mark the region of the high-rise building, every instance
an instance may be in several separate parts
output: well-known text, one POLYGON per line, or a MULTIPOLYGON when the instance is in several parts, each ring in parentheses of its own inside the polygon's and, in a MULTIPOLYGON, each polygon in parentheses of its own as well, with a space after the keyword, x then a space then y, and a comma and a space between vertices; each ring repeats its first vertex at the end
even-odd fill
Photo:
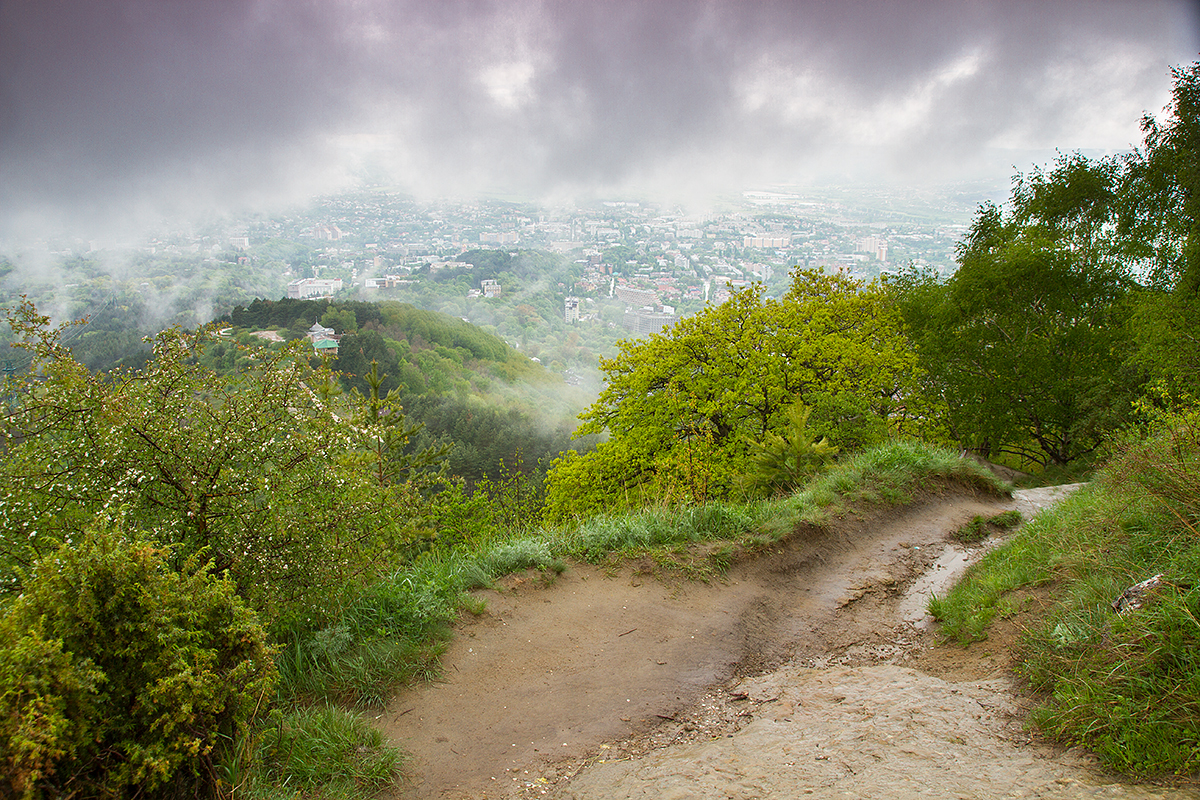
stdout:
POLYGON ((648 309, 629 309, 624 313, 623 322, 623 327, 639 336, 662 332, 664 328, 669 328, 679 321, 679 317, 673 313, 659 312, 648 309))
POLYGON ((641 289, 625 286, 617 286, 615 290, 616 297, 625 303, 636 306, 656 305, 658 301, 656 293, 650 290, 641 289))
POLYGON ((888 242, 886 238, 877 236, 869 236, 862 239, 858 240, 856 248, 858 252, 864 252, 870 254, 878 260, 887 262, 888 242))

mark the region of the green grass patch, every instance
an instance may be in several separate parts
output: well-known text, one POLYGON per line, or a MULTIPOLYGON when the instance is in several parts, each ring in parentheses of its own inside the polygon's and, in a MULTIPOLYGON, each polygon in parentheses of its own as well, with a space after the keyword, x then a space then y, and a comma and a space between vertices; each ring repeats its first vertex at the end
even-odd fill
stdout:
POLYGON ((764 501, 746 504, 713 502, 698 506, 679 508, 654 508, 616 515, 593 517, 571 528, 556 529, 547 534, 554 551, 563 556, 589 563, 599 564, 631 557, 659 548, 718 540, 736 540, 751 534, 772 512, 773 504, 764 501))
POLYGON ((484 587, 496 578, 527 569, 535 569, 560 574, 566 570, 567 565, 561 558, 552 552, 550 542, 539 536, 530 536, 503 542, 496 545, 481 555, 476 561, 477 573, 487 576, 487 582, 479 585, 484 587))
POLYGON ((1048 515, 1043 514, 1029 523, 1017 539, 987 553, 981 561, 971 567, 962 581, 944 598, 932 597, 928 611, 940 622, 943 634, 960 642, 965 643, 985 638, 987 629, 1001 608, 1000 604, 1006 594, 1019 588, 1040 584, 1051 579, 1049 552, 1042 546, 1038 533, 1053 529, 1048 515))
POLYGON ((898 440, 858 454, 847 460, 839 463, 816 478, 791 500, 801 519, 816 524, 824 524, 830 516, 835 516, 858 504, 900 505, 910 502, 914 493, 934 479, 956 482, 980 491, 995 494, 1009 494, 1010 488, 982 465, 953 451, 912 440, 898 440))
POLYGON ((952 534, 952 538, 964 544, 969 544, 981 542, 994 534, 1010 530, 1020 525, 1022 518, 1018 511, 1012 510, 989 516, 977 515, 952 534))
POLYGON ((429 555, 413 565, 371 585, 341 611, 336 618, 316 630, 294 630, 277 660, 280 675, 279 694, 284 703, 297 699, 336 701, 360 707, 381 705, 399 685, 437 676, 439 658, 449 640, 450 628, 464 602, 472 562, 452 553, 444 555, 429 555))
POLYGON ((1054 509, 1035 518, 1008 543, 987 555, 947 597, 932 601, 931 610, 947 635, 963 642, 981 638, 1015 590, 1053 579, 1057 603, 1027 635, 1020 651, 1020 672, 1043 697, 1032 719, 1042 730, 1066 743, 1086 745, 1110 768, 1140 778, 1200 773, 1200 473, 1200 427, 1193 418, 1175 414, 1141 437, 1115 443, 1111 460, 1092 485, 1076 493, 1054 509), (1141 608, 1117 613, 1110 604, 1127 588, 1160 573, 1164 582, 1146 597, 1141 608))
POLYGON ((404 762, 395 748, 386 745, 380 732, 370 727, 360 716, 326 705, 275 710, 244 738, 238 757, 220 766, 225 795, 253 800, 291 800, 301 798, 337 798, 341 800, 367 800, 394 783, 404 762))

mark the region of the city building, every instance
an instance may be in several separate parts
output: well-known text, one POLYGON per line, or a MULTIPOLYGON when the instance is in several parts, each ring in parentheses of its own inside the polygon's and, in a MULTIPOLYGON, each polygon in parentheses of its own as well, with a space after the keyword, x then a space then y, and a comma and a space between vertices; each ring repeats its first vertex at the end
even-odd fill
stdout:
POLYGON ((371 277, 364 279, 364 288, 369 289, 373 289, 394 288, 416 284, 417 280, 396 275, 388 275, 379 277, 371 277))
POLYGON ((335 338, 335 334, 333 329, 322 326, 318 321, 311 326, 307 333, 309 340, 314 343, 325 340, 331 340, 335 338))
POLYGON ((338 342, 333 339, 323 339, 313 343, 315 353, 319 355, 327 355, 333 357, 338 356, 338 342))
POLYGON ((656 305, 658 301, 657 295, 654 291, 634 288, 627 286, 617 286, 615 290, 616 296, 620 300, 633 306, 641 306, 656 305))
POLYGON ((331 297, 336 292, 343 288, 343 282, 341 278, 331 279, 301 278, 288 283, 286 296, 290 299, 307 299, 331 297))
POLYGON ((308 330, 307 336, 317 354, 333 356, 338 355, 338 341, 333 329, 322 326, 318 321, 308 330))
POLYGON ((743 239, 743 247, 748 248, 760 248, 775 249, 789 247, 791 244, 791 236, 777 237, 765 237, 745 236, 743 239))
POLYGON ((312 228, 312 235, 316 238, 323 240, 330 241, 340 240, 344 234, 336 224, 318 224, 312 228))
POLYGON ((676 314, 656 311, 646 308, 639 309, 626 309, 623 318, 623 327, 639 336, 661 333, 664 328, 669 328, 678 322, 679 318, 676 314))
POLYGON ((886 238, 875 236, 869 236, 862 239, 858 240, 856 248, 857 252, 864 252, 874 256, 878 261, 887 262, 888 242, 886 238))

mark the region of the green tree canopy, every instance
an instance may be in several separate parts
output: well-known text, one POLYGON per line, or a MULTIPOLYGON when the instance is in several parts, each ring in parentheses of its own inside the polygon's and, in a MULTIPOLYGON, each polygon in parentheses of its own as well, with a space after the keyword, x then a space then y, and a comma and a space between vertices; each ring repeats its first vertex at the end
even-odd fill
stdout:
POLYGON ((931 275, 910 271, 894 282, 907 323, 929 380, 927 388, 938 398, 950 435, 985 455, 1008 454, 1036 463, 1063 465, 1090 454, 1125 413, 1140 381, 1127 367, 1126 297, 1131 285, 1125 263, 1111 236, 1119 166, 1115 161, 1092 162, 1074 154, 1060 158, 1053 170, 1016 178, 1007 215, 991 203, 981 207, 969 233, 957 250, 961 267, 946 284, 938 284, 931 275))
POLYGON ((1128 158, 1121 188, 1120 231, 1130 256, 1147 264, 1151 284, 1159 288, 1174 289, 1191 294, 1200 293, 1200 61, 1173 70, 1174 84, 1168 119, 1160 122, 1150 115, 1143 117, 1144 144, 1128 158))
POLYGON ((1119 234, 1135 272, 1145 276, 1148 286, 1137 298, 1133 328, 1137 348, 1136 363, 1170 394, 1200 396, 1200 61, 1173 71, 1175 82, 1168 118, 1160 122, 1148 115, 1143 119, 1144 145, 1127 160, 1120 193, 1119 234))
POLYGON ((612 438, 590 455, 561 461, 548 478, 547 498, 561 516, 618 501, 639 502, 648 490, 691 502, 729 493, 753 443, 787 426, 786 410, 799 401, 813 409, 809 423, 816 435, 827 436, 837 445, 851 448, 883 439, 889 423, 904 415, 903 399, 915 371, 915 360, 901 334, 900 319, 883 291, 842 276, 797 270, 788 293, 779 300, 768 299, 758 283, 734 295, 729 301, 682 320, 667 333, 620 343, 617 357, 600 361, 608 381, 598 400, 582 416, 581 434, 608 432, 612 438), (593 487, 609 497, 579 498, 567 478, 593 487), (579 472, 592 467, 607 480, 586 480, 579 472))

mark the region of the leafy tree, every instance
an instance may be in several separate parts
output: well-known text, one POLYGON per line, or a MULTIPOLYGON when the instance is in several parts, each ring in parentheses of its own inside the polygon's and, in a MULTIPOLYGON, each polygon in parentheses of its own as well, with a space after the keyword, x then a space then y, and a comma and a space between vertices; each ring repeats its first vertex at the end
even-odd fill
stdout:
POLYGON ((338 334, 347 334, 357 332, 358 322, 352 309, 344 307, 336 310, 332 308, 322 315, 320 321, 323 326, 331 328, 338 334))
POLYGON ((1131 256, 1147 264, 1152 285, 1191 294, 1200 293, 1200 61, 1173 70, 1174 84, 1169 118, 1161 123, 1148 114, 1143 118, 1144 146, 1129 157, 1121 188, 1120 231, 1131 256))
POLYGON ((986 455, 1008 454, 1038 464, 1064 465, 1094 452, 1106 432, 1120 423, 1141 381, 1125 365, 1128 280, 1124 261, 1111 236, 1118 171, 1116 161, 1093 162, 1075 155, 1060 158, 1052 172, 1036 171, 1015 181, 1008 215, 989 203, 980 208, 967 238, 958 246, 959 270, 946 284, 938 284, 932 275, 910 271, 893 283, 928 380, 927 390, 938 399, 948 428, 954 438, 986 455))
POLYGON ((1130 368, 1144 371, 1159 393, 1169 398, 1183 399, 1200 397, 1200 294, 1190 294, 1186 292, 1163 292, 1152 289, 1144 289, 1136 293, 1133 301, 1130 328, 1136 349, 1130 359, 1130 368))
POLYGON ((281 334, 287 341, 295 341, 305 339, 308 335, 311 328, 311 324, 305 316, 297 316, 291 323, 281 334))
POLYGON ((1172 71, 1175 80, 1169 118, 1161 123, 1148 115, 1143 119, 1144 145, 1130 156, 1120 189, 1119 233, 1129 258, 1148 279, 1148 288, 1138 294, 1133 329, 1137 344, 1136 363, 1172 393, 1200 396, 1200 175, 1200 61, 1172 71))
POLYGON ((571 506, 563 480, 596 487, 597 495, 573 498, 574 508, 585 509, 642 497, 635 490, 668 468, 687 480, 694 498, 702 480, 704 496, 726 496, 733 488, 733 476, 744 468, 751 444, 786 426, 786 410, 799 401, 825 411, 810 421, 817 434, 838 430, 861 443, 885 437, 888 424, 901 418, 916 362, 902 335, 899 316, 880 287, 866 286, 844 276, 797 270, 790 290, 778 301, 766 298, 760 284, 737 293, 727 302, 682 320, 669 333, 620 342, 616 358, 600 360, 608 381, 598 400, 582 416, 581 434, 609 432, 612 438, 590 455, 558 461, 548 477, 547 499, 557 507, 571 506), (694 454, 703 454, 705 472, 693 470, 694 454), (583 477, 590 464, 603 481, 583 477))
POLYGON ((199 365, 199 354, 216 338, 211 328, 190 334, 173 328, 154 337, 154 359, 141 371, 94 375, 72 358, 57 330, 27 302, 10 321, 32 359, 31 373, 12 382, 2 441, 6 457, 0 465, 0 490, 6 494, 0 509, 0 569, 9 585, 19 585, 18 572, 78 534, 94 517, 125 506, 132 520, 184 558, 203 549, 221 570, 230 570, 242 593, 262 609, 331 601, 333 590, 362 565, 355 559, 358 545, 375 534, 355 506, 362 488, 338 467, 337 455, 354 447, 350 427, 310 389, 321 377, 309 368, 302 348, 248 350, 249 368, 223 376, 199 365))
POLYGON ((644 451, 623 447, 619 441, 603 441, 591 452, 583 454, 571 449, 553 461, 546 478, 544 517, 551 523, 575 520, 598 513, 613 513, 639 507, 655 499, 650 481, 654 475, 652 459, 644 451))

